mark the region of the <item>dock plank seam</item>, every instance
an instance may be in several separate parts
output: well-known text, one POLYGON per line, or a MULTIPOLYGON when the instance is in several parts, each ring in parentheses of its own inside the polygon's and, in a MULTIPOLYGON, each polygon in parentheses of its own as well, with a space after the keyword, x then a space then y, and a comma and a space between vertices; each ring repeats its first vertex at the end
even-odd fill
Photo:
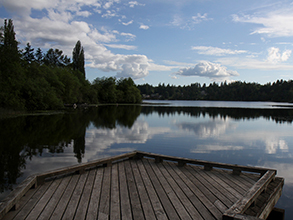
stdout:
POLYGON ((228 208, 233 205, 236 200, 230 199, 230 193, 223 188, 222 186, 215 182, 213 182, 214 184, 211 183, 207 175, 205 176, 203 171, 201 172, 197 172, 199 171, 191 168, 193 167, 189 166, 187 167, 186 168, 187 172, 186 175, 195 177, 195 174, 197 174, 196 177, 199 182, 205 186, 206 186, 207 190, 208 190, 219 200, 224 204, 225 208, 228 208))
POLYGON ((150 166, 150 165, 146 159, 143 159, 142 161, 147 172, 149 176, 155 190, 161 203, 168 218, 168 219, 172 219, 176 220, 176 219, 180 220, 180 218, 176 210, 175 210, 173 205, 170 201, 160 182, 150 166))
POLYGON ((102 167, 100 168, 98 168, 95 172, 95 177, 91 195, 90 194, 90 199, 87 211, 86 219, 89 220, 96 220, 98 215, 98 209, 100 201, 100 198, 102 186, 102 181, 104 172, 104 168, 102 167))
POLYGON ((152 163, 150 160, 149 163, 155 174, 163 187, 163 189, 171 202, 174 208, 177 212, 181 219, 191 219, 191 217, 186 209, 186 208, 182 203, 182 202, 178 196, 178 191, 177 193, 173 190, 171 185, 170 180, 166 179, 161 171, 158 167, 156 163, 152 163))
POLYGON ((177 195, 177 196, 185 207, 187 211, 192 219, 202 219, 202 218, 198 211, 195 207, 193 203, 194 201, 194 195, 188 191, 188 187, 183 184, 185 183, 182 182, 174 176, 174 173, 171 173, 171 167, 166 167, 165 165, 161 164, 156 166, 161 167, 161 171, 162 173, 168 181, 173 190, 177 195))
POLYGON ((156 218, 159 220, 166 220, 168 219, 163 206, 162 205, 158 195, 150 178, 141 160, 140 160, 136 162, 138 166, 139 170, 139 171, 141 174, 142 179, 147 191, 152 206, 155 213, 156 218))
POLYGON ((136 161, 132 160, 130 162, 133 173, 137 187, 141 203, 142 206, 145 219, 153 220, 156 219, 155 215, 154 210, 151 204, 149 195, 148 195, 146 187, 142 179, 141 174, 138 169, 138 167, 136 161))
MULTIPOLYGON (((202 192, 202 191, 198 186, 194 184, 196 178, 192 179, 189 178, 193 176, 188 176, 183 173, 182 170, 184 168, 179 167, 179 168, 174 165, 175 164, 170 163, 167 165, 171 166, 174 173, 177 177, 176 180, 178 180, 178 184, 184 186, 186 186, 185 191, 192 192, 196 197, 197 202, 198 200, 198 204, 196 206, 200 214, 202 215, 203 219, 210 219, 215 218, 213 219, 218 219, 222 214, 213 204, 209 199, 206 194, 202 192)), ((185 167, 184 167, 185 170, 187 168, 185 167)))

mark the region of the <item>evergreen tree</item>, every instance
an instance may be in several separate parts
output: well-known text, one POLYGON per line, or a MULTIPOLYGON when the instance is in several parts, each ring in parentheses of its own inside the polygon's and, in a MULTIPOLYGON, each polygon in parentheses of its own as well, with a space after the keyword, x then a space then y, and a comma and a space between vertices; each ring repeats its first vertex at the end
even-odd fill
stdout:
POLYGON ((31 47, 30 43, 27 43, 27 45, 23 53, 23 57, 26 62, 29 63, 33 62, 35 60, 34 53, 34 48, 31 48, 31 47))
POLYGON ((35 54, 36 59, 37 63, 42 64, 43 62, 44 55, 43 54, 42 50, 39 48, 38 48, 35 54))
POLYGON ((82 73, 83 73, 85 79, 85 72, 84 63, 85 65, 84 56, 84 50, 82 46, 80 41, 77 41, 77 42, 73 50, 72 57, 73 61, 72 65, 74 70, 78 70, 82 73))
POLYGON ((10 18, 7 23, 7 19, 5 19, 4 23, 4 27, 1 27, 0 42, 0 51, 1 55, 0 60, 1 64, 6 65, 4 64, 8 62, 11 63, 16 61, 17 62, 19 61, 18 42, 16 41, 13 22, 10 18))
POLYGON ((53 67, 57 66, 58 67, 62 67, 66 66, 70 64, 70 58, 67 57, 67 55, 63 55, 63 51, 58 49, 55 49, 55 50, 51 48, 52 49, 49 49, 44 57, 44 64, 48 65, 49 66, 53 67))

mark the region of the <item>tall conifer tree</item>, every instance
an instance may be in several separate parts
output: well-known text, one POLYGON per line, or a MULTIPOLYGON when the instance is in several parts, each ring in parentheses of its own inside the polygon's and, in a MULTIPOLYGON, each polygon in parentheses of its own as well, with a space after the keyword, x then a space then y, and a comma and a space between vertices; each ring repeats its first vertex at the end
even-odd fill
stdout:
POLYGON ((73 69, 75 70, 79 70, 83 74, 85 78, 85 71, 84 64, 85 66, 84 55, 84 50, 82 46, 81 47, 81 42, 78 40, 73 50, 72 56, 73 64, 73 69))

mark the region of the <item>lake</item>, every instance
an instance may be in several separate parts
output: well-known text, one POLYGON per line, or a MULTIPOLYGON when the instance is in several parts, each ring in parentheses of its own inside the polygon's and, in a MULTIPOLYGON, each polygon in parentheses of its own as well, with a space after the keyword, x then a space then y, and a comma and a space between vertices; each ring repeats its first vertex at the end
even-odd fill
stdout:
POLYGON ((282 196, 276 206, 285 209, 286 213, 285 219, 293 219, 293 105, 286 103, 256 102, 223 102, 201 101, 146 101, 147 103, 140 105, 107 105, 79 110, 71 110, 67 113, 61 114, 26 116, 0 120, 1 127, 0 136, 0 150, 1 154, 0 167, 0 186, 1 192, 0 199, 4 198, 14 187, 29 175, 120 154, 137 150, 182 157, 234 164, 265 167, 277 169, 277 175, 286 178, 282 196))

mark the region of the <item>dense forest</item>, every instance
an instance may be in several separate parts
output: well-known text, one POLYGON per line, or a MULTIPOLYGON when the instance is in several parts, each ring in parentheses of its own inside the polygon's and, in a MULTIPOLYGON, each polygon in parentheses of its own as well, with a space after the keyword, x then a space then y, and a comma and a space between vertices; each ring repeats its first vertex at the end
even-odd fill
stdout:
POLYGON ((179 86, 160 84, 158 86, 154 86, 147 84, 137 86, 143 96, 144 99, 185 100, 211 100, 234 101, 264 101, 287 102, 293 102, 293 81, 277 80, 276 82, 263 85, 256 83, 250 83, 242 82, 238 81, 229 83, 223 82, 220 84, 215 83, 215 82, 208 85, 204 84, 201 86, 198 82, 187 86, 179 86))
POLYGON ((4 25, 0 30, 0 109, 27 110, 35 110, 60 109, 64 108, 64 104, 83 103, 93 104, 102 103, 141 103, 141 97, 140 92, 131 78, 124 78, 117 80, 113 77, 105 78, 96 78, 92 83, 85 79, 85 69, 84 50, 80 41, 77 41, 72 53, 72 60, 59 49, 52 48, 44 53, 39 47, 36 51, 28 42, 23 50, 19 49, 14 28, 13 21, 10 19, 4 21, 4 25))

